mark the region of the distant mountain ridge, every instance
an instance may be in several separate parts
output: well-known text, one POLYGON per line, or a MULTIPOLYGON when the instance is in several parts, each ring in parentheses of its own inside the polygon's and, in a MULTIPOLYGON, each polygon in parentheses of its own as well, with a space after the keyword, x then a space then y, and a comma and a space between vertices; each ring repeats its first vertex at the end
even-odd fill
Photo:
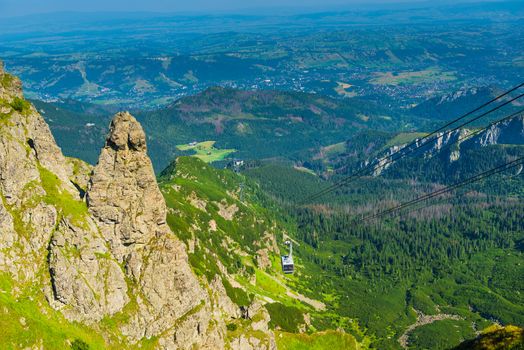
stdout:
POLYGON ((450 120, 470 111, 495 97, 500 94, 502 90, 492 86, 488 86, 484 87, 466 87, 448 94, 431 98, 419 104, 412 109, 412 112, 418 115, 429 119, 446 120, 450 120))
MULTIPOLYGON (((292 159, 314 147, 342 141, 361 130, 374 129, 393 131, 413 128, 416 118, 398 114, 367 100, 351 99, 345 100, 314 94, 270 90, 248 91, 219 87, 213 87, 193 96, 183 98, 166 108, 154 111, 142 111, 135 114, 147 132, 151 158, 157 173, 166 167, 175 156, 190 154, 179 151, 177 145, 210 140, 216 141, 215 147, 236 150, 235 157, 246 159, 275 158, 292 159)), ((110 111, 81 103, 64 102, 48 103, 35 101, 35 104, 49 124, 67 155, 81 156, 84 160, 95 163, 98 155, 97 144, 103 141, 105 128, 109 122, 110 111)))
POLYGON ((373 175, 389 174, 391 169, 393 173, 401 174, 408 172, 410 168, 413 175, 423 178, 429 174, 435 180, 439 178, 443 180, 452 172, 456 172, 468 162, 472 162, 475 159, 494 166, 519 155, 524 155, 524 116, 522 114, 511 119, 498 123, 479 133, 473 129, 460 129, 450 133, 440 133, 430 137, 433 141, 428 142, 423 139, 415 138, 412 146, 405 148, 408 143, 393 146, 380 153, 374 158, 367 161, 364 165, 378 163, 373 175), (438 163, 441 175, 433 174, 429 168, 420 168, 424 163, 431 164, 438 163), (495 151, 500 159, 494 157, 487 152, 482 153, 483 149, 495 151), (401 159, 396 162, 391 162, 391 159, 401 159))

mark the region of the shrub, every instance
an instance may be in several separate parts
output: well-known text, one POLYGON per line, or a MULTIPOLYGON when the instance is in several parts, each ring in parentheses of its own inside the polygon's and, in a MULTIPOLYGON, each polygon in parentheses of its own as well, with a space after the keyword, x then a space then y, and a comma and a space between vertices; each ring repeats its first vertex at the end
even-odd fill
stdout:
POLYGON ((16 97, 11 104, 11 107, 15 110, 22 113, 23 112, 27 111, 30 107, 30 103, 22 98, 16 97))
POLYGON ((230 323, 226 325, 227 330, 233 332, 237 330, 238 326, 234 323, 230 323))
POLYGON ((74 350, 89 350, 90 348, 90 346, 86 343, 83 341, 79 339, 75 339, 72 343, 71 345, 71 349, 74 350))

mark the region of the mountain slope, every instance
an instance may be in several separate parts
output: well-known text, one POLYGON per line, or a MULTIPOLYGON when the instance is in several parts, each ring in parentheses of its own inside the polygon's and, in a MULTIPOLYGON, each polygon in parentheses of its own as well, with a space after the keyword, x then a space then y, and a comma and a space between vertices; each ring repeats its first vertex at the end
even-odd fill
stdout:
MULTIPOLYGON (((169 210, 167 222, 175 232, 185 232, 183 239, 189 248, 189 260, 195 271, 212 283, 222 282, 229 297, 237 304, 245 307, 245 313, 255 321, 251 310, 257 310, 265 304, 270 317, 269 328, 287 332, 284 337, 299 344, 320 341, 317 337, 326 339, 339 338, 356 346, 355 340, 349 335, 334 333, 314 333, 307 337, 296 337, 293 333, 328 329, 332 325, 319 323, 329 312, 323 302, 314 298, 307 285, 300 282, 311 278, 308 269, 302 265, 300 257, 296 257, 297 270, 295 275, 283 275, 280 266, 280 256, 286 248, 283 244, 283 237, 296 229, 293 225, 285 224, 278 208, 253 182, 228 170, 218 170, 195 158, 189 157, 179 157, 161 176, 160 187, 166 199, 169 210), (286 314, 294 315, 290 319, 286 314)), ((238 337, 238 330, 246 327, 245 323, 232 320, 229 327, 231 337, 238 337)))
POLYGON ((350 174, 371 164, 369 174, 374 176, 383 175, 389 178, 402 179, 416 179, 420 181, 428 181, 446 183, 459 180, 468 174, 476 174, 498 166, 505 161, 511 161, 524 155, 524 117, 522 113, 501 122, 492 122, 488 128, 462 128, 449 133, 439 133, 424 139, 427 133, 385 133, 366 131, 357 134, 343 143, 318 148, 316 152, 309 156, 310 160, 303 163, 305 167, 327 177, 350 174))
POLYGON ((355 99, 347 100, 339 100, 312 94, 276 91, 243 91, 216 87, 207 90, 195 96, 183 98, 164 110, 140 114, 139 118, 150 132, 151 136, 161 147, 162 154, 174 154, 176 143, 188 143, 195 140, 217 140, 217 147, 237 150, 235 157, 250 159, 271 158, 275 157, 291 159, 299 152, 315 146, 339 142, 361 129, 400 129, 412 127, 410 118, 400 116, 369 101, 355 99))
MULTIPOLYGON (((247 91, 218 87, 213 87, 193 96, 182 98, 170 106, 156 111, 142 111, 137 113, 137 118, 142 124, 147 134, 153 165, 158 172, 167 166, 176 156, 192 154, 180 146, 196 141, 216 141, 215 148, 234 150, 233 157, 247 159, 274 158, 290 159, 300 158, 312 148, 342 141, 361 130, 375 129, 384 130, 412 130, 415 118, 408 116, 400 115, 371 101, 355 99, 346 100, 306 93, 271 90, 247 91)), ((103 141, 105 127, 109 121, 104 110, 85 103, 68 101, 49 103, 34 101, 55 134, 58 143, 67 155, 74 155, 95 164, 98 154, 97 144, 103 141)))

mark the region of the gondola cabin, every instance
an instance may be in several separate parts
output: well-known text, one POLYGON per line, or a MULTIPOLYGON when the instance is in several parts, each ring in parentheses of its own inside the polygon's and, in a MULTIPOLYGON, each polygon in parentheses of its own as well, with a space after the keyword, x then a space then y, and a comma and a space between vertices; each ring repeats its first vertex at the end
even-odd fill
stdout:
POLYGON ((284 274, 293 274, 294 272, 294 265, 292 253, 292 242, 288 240, 284 243, 289 246, 289 255, 285 255, 281 256, 281 260, 282 268, 284 274))
POLYGON ((294 268, 293 257, 288 255, 284 255, 281 257, 282 269, 285 275, 286 274, 293 274, 294 272, 294 268))

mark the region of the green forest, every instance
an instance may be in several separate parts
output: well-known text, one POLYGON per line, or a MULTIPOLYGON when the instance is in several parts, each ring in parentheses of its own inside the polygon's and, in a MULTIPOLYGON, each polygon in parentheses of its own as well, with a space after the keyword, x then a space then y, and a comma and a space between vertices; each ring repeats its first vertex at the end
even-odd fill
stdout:
POLYGON ((392 216, 363 222, 362 217, 431 191, 436 184, 428 182, 414 184, 398 178, 362 178, 310 203, 303 201, 309 193, 314 193, 329 185, 318 177, 283 166, 266 164, 248 170, 244 173, 257 180, 262 188, 289 213, 287 221, 296 225, 295 237, 305 243, 296 248, 296 255, 312 277, 303 283, 332 307, 338 316, 325 322, 341 322, 350 333, 352 328, 339 317, 355 318, 371 337, 371 344, 377 348, 397 348, 399 344, 397 340, 404 329, 417 320, 417 313, 428 316, 455 315, 456 319, 447 319, 416 328, 410 336, 410 347, 447 349, 458 344, 461 340, 474 337, 476 330, 485 328, 495 320, 504 324, 524 325, 523 289, 524 283, 524 206, 519 191, 502 191, 503 195, 496 195, 502 182, 509 188, 522 189, 522 177, 499 176, 392 216), (434 343, 435 339, 447 339, 451 328, 458 333, 447 342, 434 343))

